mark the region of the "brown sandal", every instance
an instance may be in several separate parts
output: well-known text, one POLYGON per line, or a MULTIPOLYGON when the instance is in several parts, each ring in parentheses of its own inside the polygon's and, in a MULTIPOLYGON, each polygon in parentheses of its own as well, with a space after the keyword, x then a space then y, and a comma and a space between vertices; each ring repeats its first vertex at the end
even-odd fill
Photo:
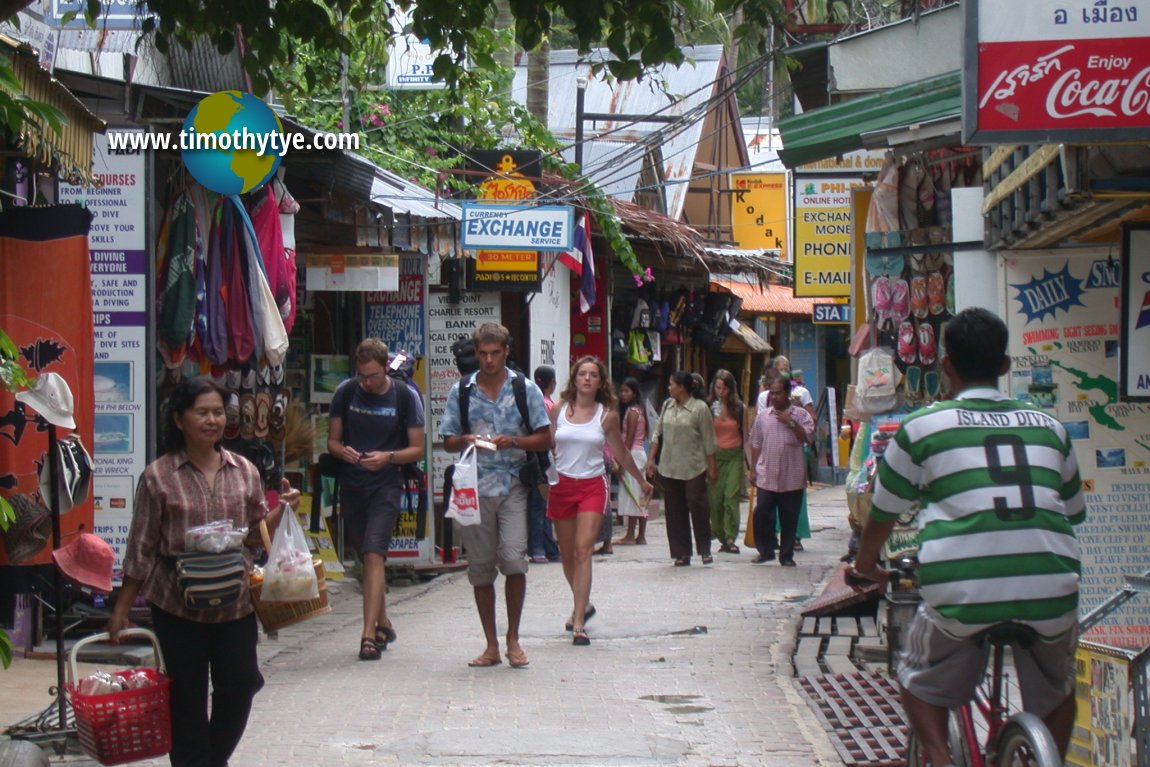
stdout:
POLYGON ((382 654, 380 649, 376 644, 373 638, 369 637, 365 637, 361 639, 361 643, 358 658, 365 661, 372 660, 379 660, 382 654))

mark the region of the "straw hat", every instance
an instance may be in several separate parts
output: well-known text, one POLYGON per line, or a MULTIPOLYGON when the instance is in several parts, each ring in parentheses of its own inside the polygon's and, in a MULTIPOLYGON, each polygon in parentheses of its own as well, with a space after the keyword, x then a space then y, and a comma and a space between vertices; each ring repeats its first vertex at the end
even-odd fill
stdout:
POLYGON ((16 518, 3 537, 10 564, 20 564, 34 558, 46 545, 51 532, 51 517, 49 511, 28 494, 20 493, 7 498, 13 508, 16 518))
POLYGON ((109 544, 97 535, 82 532, 77 538, 67 545, 53 552, 53 558, 63 575, 78 584, 98 592, 107 593, 112 592, 112 574, 115 556, 109 544))
POLYGON ((72 393, 65 379, 55 372, 39 375, 31 389, 19 392, 15 396, 16 400, 32 407, 50 424, 64 428, 75 429, 72 393))

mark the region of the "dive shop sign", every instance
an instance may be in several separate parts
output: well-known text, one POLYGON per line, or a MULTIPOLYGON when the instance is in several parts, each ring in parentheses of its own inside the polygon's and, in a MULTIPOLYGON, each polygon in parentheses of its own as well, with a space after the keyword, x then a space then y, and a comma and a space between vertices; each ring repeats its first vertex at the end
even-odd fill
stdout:
POLYGON ((963 82, 963 141, 969 144, 1032 142, 1051 143, 1069 141, 1082 143, 1150 139, 1150 21, 1150 0, 1010 0, 974 0, 965 3, 966 29, 963 82))

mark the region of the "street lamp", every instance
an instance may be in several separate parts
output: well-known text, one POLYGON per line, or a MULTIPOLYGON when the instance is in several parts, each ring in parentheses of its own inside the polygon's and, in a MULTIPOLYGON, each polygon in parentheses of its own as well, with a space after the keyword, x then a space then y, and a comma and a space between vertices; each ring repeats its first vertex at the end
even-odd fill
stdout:
POLYGON ((575 164, 581 174, 583 166, 583 130, 585 99, 585 95, 588 82, 586 75, 579 74, 577 78, 577 92, 575 110, 575 143, 574 154, 575 164))

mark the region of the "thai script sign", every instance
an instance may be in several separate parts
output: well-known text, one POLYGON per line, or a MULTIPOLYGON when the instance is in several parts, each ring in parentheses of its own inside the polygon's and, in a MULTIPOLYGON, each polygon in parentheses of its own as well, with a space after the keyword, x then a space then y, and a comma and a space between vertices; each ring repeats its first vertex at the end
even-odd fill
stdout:
POLYGON ((978 0, 966 5, 967 16, 963 82, 963 142, 974 143, 1144 140, 1150 136, 1150 0, 1073 0, 1055 5, 1041 0, 1016 0, 1007 4, 996 0, 978 0))

